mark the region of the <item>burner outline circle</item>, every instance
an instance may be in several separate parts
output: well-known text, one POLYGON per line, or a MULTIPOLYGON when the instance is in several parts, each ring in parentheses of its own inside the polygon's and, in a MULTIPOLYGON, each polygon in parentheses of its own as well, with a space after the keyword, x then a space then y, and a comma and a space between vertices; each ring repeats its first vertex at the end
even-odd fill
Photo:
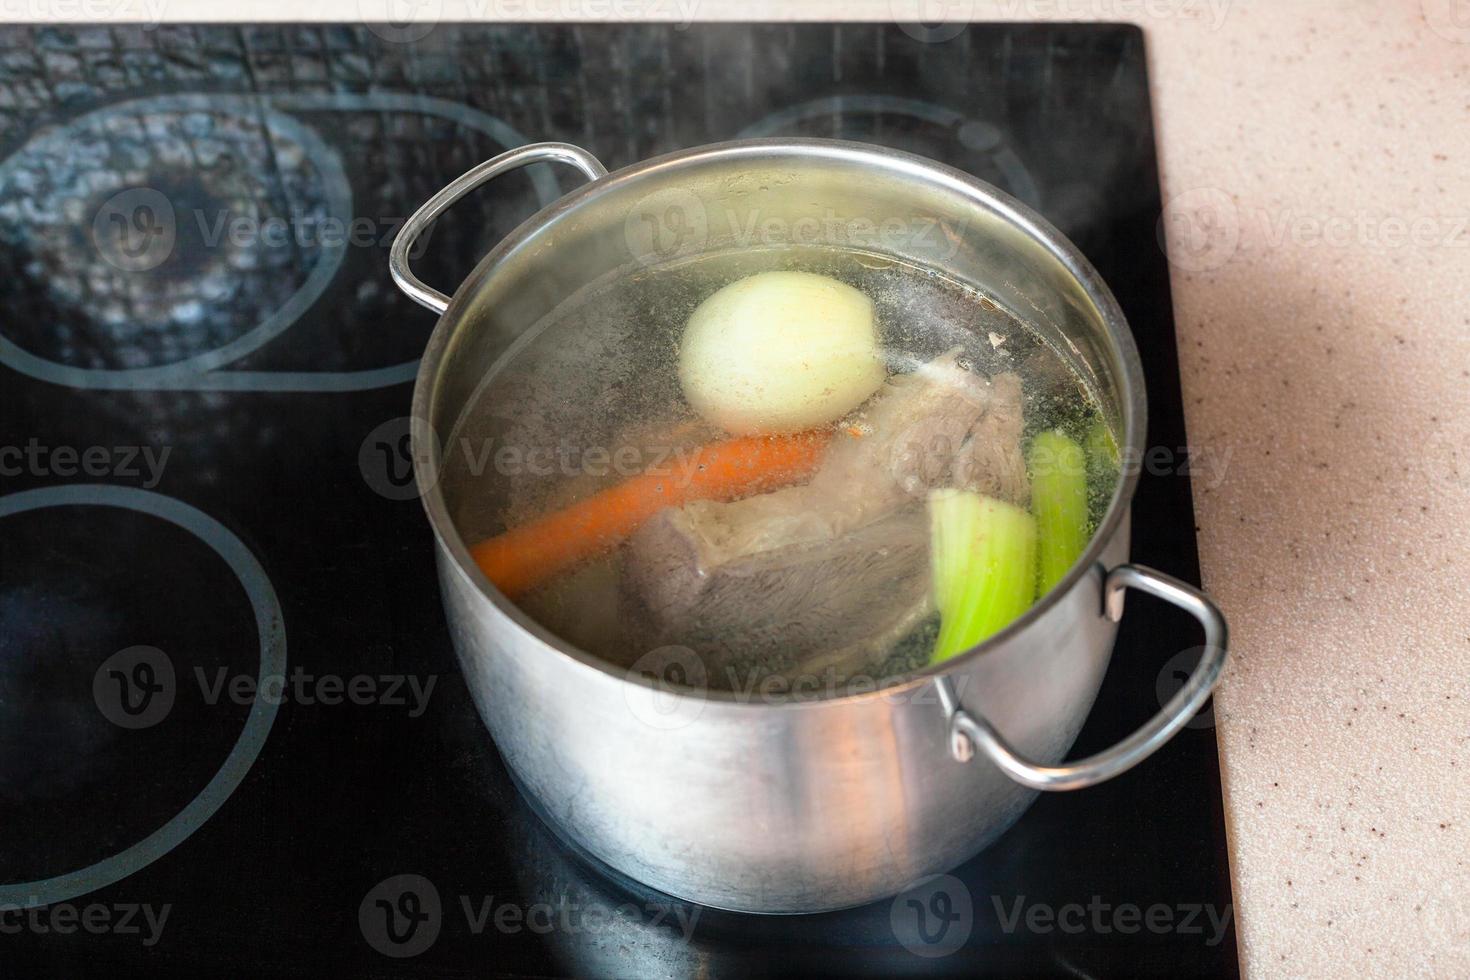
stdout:
MULTIPOLYGON (((137 368, 82 368, 33 354, 9 339, 0 326, 0 361, 23 374, 66 387, 113 390, 315 391, 358 391, 411 382, 417 373, 418 359, 384 367, 345 371, 285 371, 219 370, 224 366, 247 355, 284 333, 320 298, 342 264, 346 242, 322 246, 321 255, 298 290, 270 315, 228 344, 169 363, 137 368)), ((407 92, 260 95, 185 93, 127 99, 79 115, 54 128, 42 129, 0 162, 0 182, 33 142, 58 138, 86 121, 121 109, 142 112, 185 112, 224 111, 263 116, 267 132, 275 130, 299 142, 320 171, 330 215, 351 222, 354 196, 338 152, 292 112, 404 111, 443 117, 484 133, 508 149, 530 141, 506 122, 463 103, 407 92)), ((548 206, 563 195, 556 174, 538 169, 528 172, 540 207, 548 206)))
MULTIPOLYGON (((260 642, 259 685, 270 676, 285 676, 287 657, 283 614, 279 599, 262 565, 248 547, 223 524, 191 505, 154 491, 103 484, 69 484, 0 495, 0 519, 35 510, 71 505, 121 508, 164 520, 194 535, 212 549, 234 572, 253 608, 260 642)), ((122 851, 86 867, 30 882, 0 883, 0 908, 31 908, 71 900, 120 881, 165 856, 206 823, 239 786, 261 752, 279 709, 272 699, 256 698, 237 740, 216 773, 186 806, 150 834, 122 851)))

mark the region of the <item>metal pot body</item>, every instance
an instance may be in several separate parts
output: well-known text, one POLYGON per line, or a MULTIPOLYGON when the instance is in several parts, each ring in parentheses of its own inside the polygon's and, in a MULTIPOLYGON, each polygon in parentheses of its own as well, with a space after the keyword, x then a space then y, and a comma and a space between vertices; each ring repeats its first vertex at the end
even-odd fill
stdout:
POLYGON ((560 832, 616 870, 678 897, 722 908, 763 912, 805 912, 853 906, 896 893, 924 876, 951 868, 983 848, 1016 820, 1039 790, 1078 789, 1135 765, 1180 729, 1206 700, 1224 659, 1224 625, 1208 599, 1166 576, 1128 565, 1128 508, 1137 475, 1127 468, 1091 547, 1064 581, 1016 623, 975 650, 888 688, 866 691, 718 692, 666 685, 640 671, 624 672, 570 648, 519 612, 478 571, 450 521, 438 475, 436 434, 448 433, 486 375, 514 341, 563 299, 608 274, 740 242, 753 226, 763 229, 762 247, 790 241, 871 250, 980 286, 1051 341, 1096 390, 1130 460, 1143 444, 1144 397, 1136 350, 1113 297, 1076 250, 1038 217, 987 184, 931 161, 875 147, 830 141, 760 140, 698 148, 608 174, 585 152, 559 143, 528 146, 476 168, 423 207, 394 244, 393 275, 411 296, 443 313, 424 358, 414 397, 416 466, 437 542, 440 580, 457 655, 481 715, 518 783, 560 832), (1194 611, 1206 629, 1206 654, 1185 688, 1133 737, 1092 758, 1058 766, 1083 725, 1108 664, 1125 589, 1142 588, 1194 611), (529 220, 487 256, 451 300, 416 281, 405 262, 414 234, 466 190, 499 172, 542 159, 572 164, 594 179, 529 220))
MULTIPOLYGON (((896 689, 888 695, 785 704, 701 699, 631 686, 626 678, 557 655, 557 646, 515 625, 486 603, 482 587, 441 550, 440 573, 457 652, 475 701, 509 768, 561 832, 617 870, 670 894, 715 907, 766 912, 812 911, 856 905, 895 893, 923 876, 955 867, 1007 829, 1037 794, 982 759, 959 763, 949 751, 950 724, 933 684, 896 689)), ((1053 763, 1067 751, 1083 724, 1108 663, 1116 626, 1101 613, 1102 573, 1095 569, 1053 602, 1045 617, 948 674, 968 709, 979 711, 1029 757, 1053 763)), ((1126 527, 1118 528, 1105 560, 1126 560, 1126 527)))

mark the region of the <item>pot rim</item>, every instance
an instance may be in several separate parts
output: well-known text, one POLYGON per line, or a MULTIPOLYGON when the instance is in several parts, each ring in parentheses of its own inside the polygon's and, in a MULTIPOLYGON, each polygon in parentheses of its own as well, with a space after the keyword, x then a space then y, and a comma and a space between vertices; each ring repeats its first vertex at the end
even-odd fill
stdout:
MULTIPOLYGON (((449 342, 461 327, 464 310, 504 257, 545 226, 571 212, 587 200, 644 179, 717 157, 766 156, 778 151, 802 158, 865 164, 920 179, 957 193, 1016 227, 1045 248, 1079 284, 1101 313, 1106 334, 1121 363, 1122 455, 1125 462, 1142 452, 1146 426, 1146 398, 1140 357, 1131 330, 1110 288, 1080 251, 1043 217, 999 188, 955 168, 915 154, 855 141, 807 138, 759 138, 705 144, 650 158, 583 184, 525 220, 494 246, 459 286, 432 331, 415 379, 411 410, 412 457, 419 496, 437 540, 454 563, 455 568, 500 615, 579 667, 591 669, 613 680, 653 688, 655 682, 630 669, 619 668, 560 639, 515 607, 481 572, 451 520, 437 478, 426 486, 421 459, 434 458, 435 446, 423 445, 425 433, 433 433, 429 412, 449 342)), ((902 676, 902 681, 873 690, 814 698, 746 699, 731 691, 712 689, 667 692, 708 701, 766 709, 827 706, 903 696, 960 669, 1026 631, 1099 565, 1101 556, 1126 517, 1140 477, 1136 467, 1124 465, 1104 515, 1083 554, 1060 582, 1009 626, 968 651, 902 676)))

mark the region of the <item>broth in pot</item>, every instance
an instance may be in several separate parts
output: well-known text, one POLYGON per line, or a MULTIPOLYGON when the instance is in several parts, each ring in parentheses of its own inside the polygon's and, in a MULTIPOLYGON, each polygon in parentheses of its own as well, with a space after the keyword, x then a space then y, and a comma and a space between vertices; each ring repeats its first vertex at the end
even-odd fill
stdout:
POLYGON ((991 297, 928 269, 856 250, 812 247, 717 252, 611 275, 570 297, 522 336, 492 367, 443 444, 440 478, 449 512, 482 571, 526 613, 562 640, 623 669, 655 649, 680 648, 698 657, 708 687, 736 691, 817 683, 833 693, 878 687, 973 647, 1006 626, 1058 582, 1085 549, 1117 484, 1118 446, 1094 393, 1061 353, 991 297))

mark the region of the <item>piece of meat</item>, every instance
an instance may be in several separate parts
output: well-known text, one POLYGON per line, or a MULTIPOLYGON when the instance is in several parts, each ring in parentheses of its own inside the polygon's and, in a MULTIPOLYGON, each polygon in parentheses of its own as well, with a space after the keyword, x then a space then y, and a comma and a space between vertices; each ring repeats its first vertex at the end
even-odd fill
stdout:
POLYGON ((764 674, 808 673, 859 665, 879 657, 928 611, 930 587, 926 512, 914 504, 835 538, 807 539, 745 554, 730 554, 712 565, 708 555, 721 546, 704 535, 720 525, 706 514, 706 505, 666 510, 640 531, 624 566, 624 584, 630 588, 634 620, 652 627, 648 648, 673 644, 691 647, 702 659, 712 687, 738 688, 764 674))
POLYGON ((959 485, 1024 505, 1028 487, 1020 446, 1022 410, 1019 378, 1008 374, 988 380, 964 369, 954 351, 890 381, 845 426, 808 484, 729 503, 701 501, 661 512, 634 535, 624 549, 623 580, 629 619, 642 625, 640 644, 688 646, 703 657, 713 684, 731 669, 758 664, 780 673, 860 666, 882 653, 929 612, 928 526, 923 500, 929 489, 959 485))
POLYGON ((953 465, 951 486, 983 493, 1024 507, 1029 503, 1029 483, 1022 445, 1024 422, 1021 382, 1018 374, 1006 373, 992 377, 988 411, 972 425, 953 465))
POLYGON ((874 408, 876 441, 862 440, 858 447, 836 445, 812 483, 826 482, 832 489, 870 466, 885 466, 896 488, 910 496, 943 486, 974 490, 1023 506, 1029 501, 1029 483, 1021 447, 1024 417, 1020 377, 1013 373, 999 374, 987 380, 963 368, 954 351, 922 366, 918 371, 892 379, 885 397, 879 398, 874 408))

